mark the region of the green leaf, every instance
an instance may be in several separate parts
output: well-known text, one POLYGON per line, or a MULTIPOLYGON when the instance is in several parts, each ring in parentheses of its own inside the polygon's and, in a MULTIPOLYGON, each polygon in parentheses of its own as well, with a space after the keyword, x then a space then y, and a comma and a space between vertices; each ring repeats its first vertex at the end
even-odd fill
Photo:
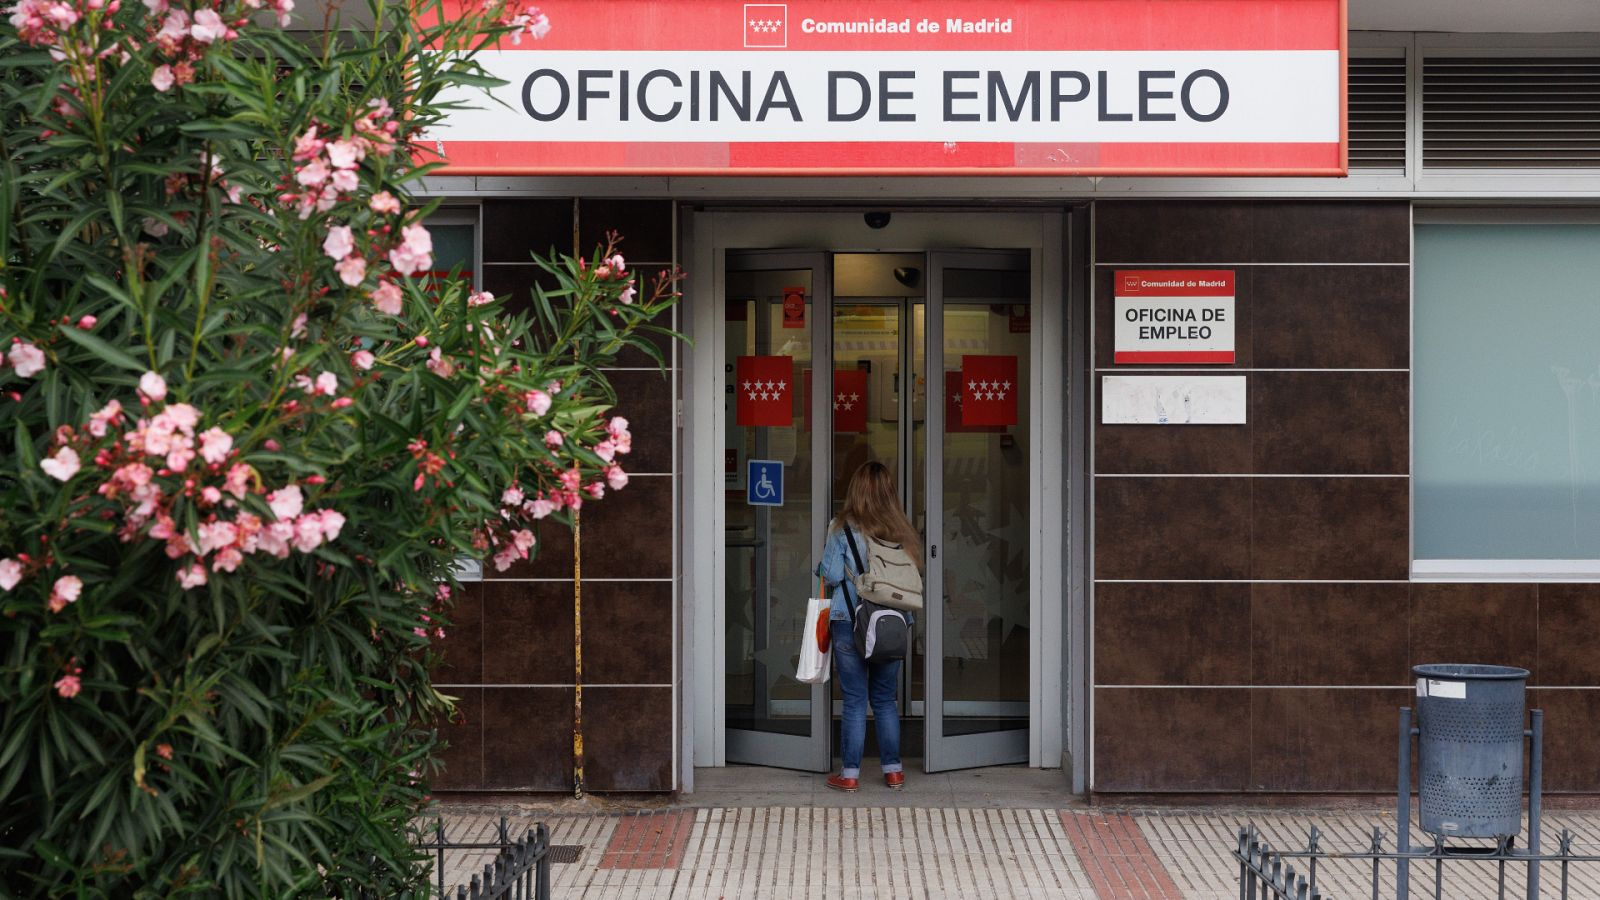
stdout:
POLYGON ((86 349, 104 361, 120 368, 141 373, 149 369, 148 364, 140 362, 126 352, 112 345, 94 334, 71 325, 61 325, 58 330, 72 342, 86 349))

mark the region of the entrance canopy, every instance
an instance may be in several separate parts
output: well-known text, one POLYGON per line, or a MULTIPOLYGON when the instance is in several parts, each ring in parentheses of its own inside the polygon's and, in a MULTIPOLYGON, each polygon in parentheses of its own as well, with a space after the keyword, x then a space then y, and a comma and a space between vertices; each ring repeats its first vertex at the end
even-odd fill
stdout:
POLYGON ((553 26, 547 37, 485 52, 478 59, 503 84, 486 98, 474 87, 453 98, 475 108, 456 111, 424 140, 456 175, 960 174, 1041 175, 1345 175, 1345 80, 1346 26, 1343 0, 1003 0, 994 3, 815 1, 746 4, 729 0, 612 0, 605 5, 557 0, 542 5, 553 26))

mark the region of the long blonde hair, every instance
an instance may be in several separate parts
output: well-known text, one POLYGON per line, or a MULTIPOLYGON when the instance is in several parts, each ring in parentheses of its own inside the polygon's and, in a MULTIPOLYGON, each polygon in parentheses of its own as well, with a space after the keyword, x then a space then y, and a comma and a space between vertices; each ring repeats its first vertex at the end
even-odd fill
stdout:
POLYGON ((834 527, 845 521, 856 530, 879 540, 900 544, 921 572, 924 565, 920 536, 907 518, 899 501, 894 480, 888 468, 879 461, 867 461, 855 471, 846 489, 843 507, 834 527))

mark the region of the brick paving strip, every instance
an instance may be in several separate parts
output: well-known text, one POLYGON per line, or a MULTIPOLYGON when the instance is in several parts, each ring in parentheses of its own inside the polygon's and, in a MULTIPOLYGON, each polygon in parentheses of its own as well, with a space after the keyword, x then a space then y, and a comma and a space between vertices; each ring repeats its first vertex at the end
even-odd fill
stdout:
POLYGON ((693 812, 688 810, 623 815, 614 830, 598 865, 599 869, 676 869, 682 861, 695 818, 693 812))
POLYGON ((1060 811, 1059 816, 1072 847, 1101 900, 1122 900, 1127 897, 1142 900, 1178 900, 1182 895, 1132 816, 1118 813, 1094 813, 1088 814, 1060 811))

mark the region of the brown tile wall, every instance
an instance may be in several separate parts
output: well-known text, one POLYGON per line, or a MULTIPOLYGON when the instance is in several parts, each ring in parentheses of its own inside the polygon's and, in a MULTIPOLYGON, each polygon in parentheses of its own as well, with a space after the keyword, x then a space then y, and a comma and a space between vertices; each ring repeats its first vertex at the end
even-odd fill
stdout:
MULTIPOLYGON (((591 791, 670 791, 673 787, 673 507, 676 370, 661 373, 643 353, 629 353, 607 374, 620 397, 616 413, 628 417, 634 435, 633 454, 621 460, 631 476, 628 487, 584 508, 581 568, 584 653, 585 783, 591 791)), ((442 729, 448 744, 436 790, 570 791, 573 783, 574 655, 574 541, 565 526, 544 522, 538 532, 538 556, 503 573, 486 571, 483 583, 469 585, 458 600, 435 678, 444 693, 458 698, 458 717, 442 729)), ((591 251, 610 229, 621 232, 630 267, 648 274, 672 266, 674 258, 673 204, 666 200, 512 199, 484 202, 482 286, 487 290, 523 298, 545 277, 531 261, 532 253, 591 251)))
POLYGON ((1248 424, 1240 426, 1102 426, 1094 424, 1094 789, 1101 792, 1387 792, 1394 789, 1396 708, 1409 703, 1410 666, 1425 662, 1479 662, 1523 666, 1531 671, 1529 705, 1546 709, 1548 791, 1600 792, 1591 725, 1600 715, 1600 584, 1414 584, 1409 582, 1409 215, 1406 203, 1322 201, 1110 201, 1095 204, 1095 352, 1097 374, 1168 368, 1112 365, 1112 278, 1116 268, 1233 268, 1237 279, 1236 365, 1248 378, 1248 424))

